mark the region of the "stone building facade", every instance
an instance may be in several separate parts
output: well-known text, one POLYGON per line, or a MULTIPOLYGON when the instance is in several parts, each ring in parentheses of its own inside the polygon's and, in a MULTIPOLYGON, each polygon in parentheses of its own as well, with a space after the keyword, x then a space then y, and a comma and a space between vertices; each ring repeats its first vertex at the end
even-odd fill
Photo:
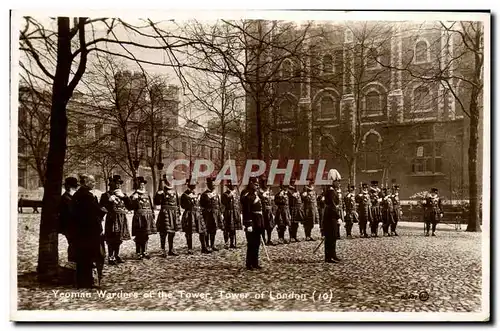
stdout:
MULTIPOLYGON (((270 129, 265 136, 263 149, 265 158, 282 160, 282 167, 291 159, 314 159, 317 166, 319 159, 326 159, 326 169, 337 168, 343 176, 345 185, 376 180, 383 184, 398 183, 402 188, 402 197, 406 198, 436 186, 447 199, 467 199, 468 120, 452 93, 457 93, 466 109, 469 103, 467 89, 462 87, 459 79, 449 79, 449 87, 435 77, 442 75, 465 77, 469 74, 471 55, 464 52, 460 44, 460 37, 445 30, 440 22, 359 22, 335 24, 316 24, 308 29, 297 54, 264 54, 275 63, 279 63, 278 78, 271 85, 275 96, 272 105, 260 112, 265 126, 270 129), (453 60, 460 53, 461 61, 453 60)), ((247 146, 247 152, 255 157, 257 146, 250 138, 256 135, 256 98, 247 95, 247 132, 250 142, 247 146)), ((482 155, 482 142, 480 141, 480 155, 482 155)), ((296 27, 299 34, 303 27, 296 27)), ((297 173, 301 167, 295 167, 297 173)))

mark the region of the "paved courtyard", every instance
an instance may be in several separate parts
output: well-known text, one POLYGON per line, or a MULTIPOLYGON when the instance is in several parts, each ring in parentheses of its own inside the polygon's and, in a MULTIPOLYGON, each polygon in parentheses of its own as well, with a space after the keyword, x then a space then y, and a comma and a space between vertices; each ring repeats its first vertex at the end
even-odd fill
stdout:
MULTIPOLYGON (((76 290, 66 286, 41 288, 31 280, 37 263, 39 215, 24 214, 19 216, 18 229, 18 310, 50 309, 67 310, 111 309, 116 310, 250 310, 317 311, 464 312, 479 312, 481 308, 481 233, 456 232, 445 225, 440 225, 444 231, 438 231, 437 237, 424 237, 422 227, 400 227, 399 237, 359 238, 357 226, 354 239, 342 239, 338 244, 338 256, 344 260, 339 264, 323 264, 323 248, 312 254, 319 241, 267 247, 271 263, 261 249, 262 270, 249 272, 244 269, 245 241, 243 233, 239 233, 238 242, 239 250, 223 250, 207 255, 200 254, 198 241, 195 236, 195 255, 187 256, 184 236, 180 233, 174 238, 179 257, 160 258, 158 235, 152 235, 149 246, 152 258, 148 260, 136 260, 134 241, 124 242, 121 255, 127 262, 118 266, 105 266, 102 290, 76 290)), ((60 258, 62 265, 66 260, 66 240, 60 235, 60 258)), ((218 246, 222 248, 222 233, 218 231, 218 246)), ((317 238, 320 232, 316 226, 313 233, 317 238)), ((303 231, 298 237, 304 238, 303 231)))

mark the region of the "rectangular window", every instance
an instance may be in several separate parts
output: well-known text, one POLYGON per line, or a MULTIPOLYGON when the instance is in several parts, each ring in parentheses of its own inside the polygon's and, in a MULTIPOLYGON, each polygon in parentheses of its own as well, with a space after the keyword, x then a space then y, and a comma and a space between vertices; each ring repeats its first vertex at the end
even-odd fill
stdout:
POLYGON ((111 140, 113 143, 117 143, 118 141, 118 128, 116 127, 111 127, 110 133, 111 135, 111 140))
POLYGON ((411 168, 412 173, 418 174, 421 173, 441 173, 443 169, 442 168, 442 151, 443 143, 441 142, 432 141, 428 142, 420 142, 414 144, 413 156, 411 168))
POLYGON ((18 168, 18 186, 22 187, 27 188, 27 169, 23 168, 18 168))

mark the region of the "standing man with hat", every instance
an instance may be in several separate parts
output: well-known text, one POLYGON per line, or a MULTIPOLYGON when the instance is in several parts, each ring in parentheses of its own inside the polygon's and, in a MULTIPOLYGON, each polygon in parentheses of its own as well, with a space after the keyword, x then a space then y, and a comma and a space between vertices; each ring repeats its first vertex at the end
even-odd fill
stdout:
POLYGON ((432 224, 432 236, 435 236, 436 227, 438 222, 440 221, 443 216, 443 213, 441 200, 438 194, 438 188, 432 188, 430 194, 426 197, 425 204, 425 213, 424 213, 426 229, 426 236, 429 236, 430 225, 432 224))
POLYGON ((94 286, 92 271, 94 265, 97 267, 100 281, 102 275, 102 269, 104 262, 104 241, 102 237, 103 229, 102 224, 102 220, 107 210, 100 206, 97 199, 91 191, 95 185, 95 180, 93 176, 89 175, 82 175, 80 179, 81 187, 73 194, 73 202, 75 226, 75 230, 76 272, 77 288, 89 288, 94 286))
POLYGON ((372 217, 371 224, 371 237, 378 237, 377 231, 378 233, 378 226, 382 221, 381 204, 382 200, 381 191, 378 185, 378 181, 372 181, 370 190, 371 208, 371 213, 372 217))
POLYGON ((360 237, 368 238, 367 229, 367 225, 372 223, 372 218, 371 201, 370 194, 368 191, 368 186, 366 183, 362 183, 361 192, 357 195, 356 200, 358 204, 359 210, 359 223, 360 237))
POLYGON ((134 215, 132 221, 132 234, 135 238, 137 259, 150 258, 147 252, 147 243, 150 235, 156 233, 157 231, 154 218, 155 217, 153 211, 154 209, 150 195, 146 190, 147 181, 141 176, 136 178, 138 187, 131 196, 131 206, 134 211, 134 215))
POLYGON ((221 206, 221 202, 220 198, 215 189, 215 185, 214 184, 215 178, 209 177, 206 179, 207 189, 201 196, 200 201, 200 205, 202 209, 202 215, 204 220, 207 227, 206 246, 211 248, 212 251, 218 251, 217 246, 216 248, 215 243, 216 233, 218 228, 223 230, 224 228, 222 221, 221 206))
POLYGON ((101 196, 100 205, 104 207, 108 212, 106 216, 105 227, 105 239, 108 246, 108 261, 110 265, 114 265, 125 262, 120 258, 119 253, 120 247, 123 241, 131 239, 127 218, 126 219, 127 210, 130 209, 130 198, 122 191, 121 186, 123 182, 120 175, 114 175, 110 184, 110 190, 101 196))
POLYGON ((263 208, 261 199, 259 197, 257 179, 256 177, 251 177, 248 185, 245 191, 242 192, 241 201, 243 212, 243 224, 245 228, 245 232, 247 241, 247 246, 246 267, 248 270, 261 269, 259 262, 259 252, 261 237, 261 233, 263 230, 264 223, 263 216, 263 208))
POLYGON ((318 197, 313 184, 313 180, 314 179, 310 178, 307 185, 304 188, 302 195, 302 199, 304 203, 304 207, 305 219, 304 223, 305 239, 307 241, 316 241, 311 237, 312 230, 315 224, 319 223, 319 218, 318 205, 317 201, 318 197))
POLYGON ((161 207, 156 224, 157 229, 160 235, 160 242, 162 253, 162 257, 166 257, 167 255, 165 248, 166 244, 166 239, 168 239, 168 249, 169 247, 168 256, 175 256, 179 255, 174 250, 173 243, 176 232, 181 231, 180 210, 180 201, 177 193, 165 174, 160 182, 160 186, 154 197, 154 204, 161 207))
POLYGON ((297 235, 299 224, 303 223, 304 219, 304 213, 302 200, 301 195, 297 190, 295 184, 295 180, 293 179, 290 184, 288 192, 290 210, 291 222, 289 229, 290 242, 299 242, 297 235))
POLYGON ((337 256, 336 249, 338 226, 342 222, 344 210, 342 192, 340 191, 340 175, 335 169, 335 174, 332 178, 332 184, 326 189, 325 196, 325 209, 323 217, 322 228, 321 230, 324 237, 325 249, 325 262, 330 263, 337 263, 341 261, 337 256))
POLYGON ((277 207, 275 220, 278 231, 279 244, 288 243, 284 238, 285 232, 287 227, 290 227, 291 219, 289 204, 289 195, 287 186, 283 185, 283 182, 280 183, 280 190, 276 196, 275 194, 274 201, 277 207))
POLYGON ((196 187, 196 182, 190 178, 186 181, 188 188, 181 196, 181 206, 184 210, 182 217, 182 228, 185 233, 188 249, 188 254, 193 255, 192 246, 192 233, 198 233, 201 246, 201 252, 207 254, 212 252, 207 248, 206 241, 207 230, 206 225, 200 211, 199 201, 198 196, 195 191, 196 187))
POLYGON ((273 213, 272 208, 272 193, 267 183, 267 179, 264 175, 260 179, 260 184, 258 189, 258 193, 260 198, 262 202, 263 207, 264 231, 262 231, 262 238, 266 245, 273 246, 274 244, 272 241, 272 232, 275 226, 275 222, 273 213), (266 233, 267 235, 267 242, 266 239, 266 233))
POLYGON ((385 186, 382 190, 383 199, 382 202, 382 206, 381 210, 382 214, 383 236, 391 236, 391 233, 389 231, 390 228, 394 222, 393 218, 394 212, 393 201, 386 187, 385 186))
POLYGON ((400 220, 402 216, 402 212, 399 195, 399 185, 395 184, 394 184, 392 189, 391 200, 392 198, 393 208, 393 222, 391 225, 391 234, 395 236, 398 236, 396 229, 397 225, 400 220))
POLYGON ((358 214, 356 208, 356 204, 355 185, 349 185, 348 192, 344 198, 344 203, 346 211, 345 223, 346 235, 347 238, 352 238, 352 228, 354 223, 358 223, 358 214))
POLYGON ((65 179, 64 185, 65 191, 61 197, 60 207, 59 212, 59 233, 63 234, 66 238, 68 243, 68 248, 67 252, 68 256, 68 263, 73 267, 76 261, 75 242, 76 229, 75 228, 76 225, 75 220, 75 215, 73 211, 73 195, 77 190, 78 186, 78 182, 77 178, 73 177, 69 177, 65 179))
POLYGON ((227 190, 222 194, 221 199, 222 206, 223 210, 224 234, 225 249, 229 248, 233 249, 237 248, 236 243, 236 230, 242 230, 243 228, 241 220, 241 216, 239 204, 240 199, 237 191, 235 186, 230 179, 226 184, 227 190))

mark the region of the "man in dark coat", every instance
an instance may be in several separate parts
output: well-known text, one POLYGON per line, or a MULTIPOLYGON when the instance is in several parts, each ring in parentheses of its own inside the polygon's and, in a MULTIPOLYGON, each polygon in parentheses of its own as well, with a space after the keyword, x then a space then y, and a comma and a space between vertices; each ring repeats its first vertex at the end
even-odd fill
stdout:
POLYGON ((202 209, 202 215, 204 220, 207 227, 206 246, 211 248, 212 251, 218 251, 218 249, 215 245, 215 241, 216 237, 217 229, 223 230, 224 228, 222 221, 221 204, 221 200, 218 194, 215 189, 215 185, 214 184, 215 178, 209 177, 206 179, 207 189, 201 196, 200 201, 200 206, 202 209))
POLYGON ((299 224, 302 224, 305 218, 304 215, 303 203, 302 200, 301 195, 298 191, 295 185, 295 180, 291 180, 288 192, 290 213, 291 219, 291 223, 289 229, 290 242, 297 242, 301 241, 297 237, 298 227, 299 229, 299 224))
POLYGON ((211 251, 207 248, 206 241, 207 230, 205 222, 201 214, 198 196, 195 191, 196 187, 196 183, 189 178, 186 182, 188 188, 181 196, 181 208, 184 209, 181 222, 183 232, 185 233, 188 249, 188 254, 193 255, 192 246, 192 233, 198 233, 201 246, 201 252, 205 254, 211 253, 211 251))
POLYGON ((302 199, 304 203, 304 208, 305 218, 304 222, 305 240, 308 241, 314 241, 311 234, 315 223, 316 224, 319 223, 318 199, 313 183, 312 179, 309 179, 309 183, 304 188, 302 195, 302 199))
POLYGON ((276 207, 275 222, 277 227, 278 233, 278 244, 289 243, 285 239, 285 232, 287 227, 290 227, 291 222, 291 218, 289 204, 289 200, 288 187, 282 183, 280 185, 280 191, 274 196, 274 200, 276 207))
POLYGON ((358 203, 359 219, 359 223, 360 237, 369 238, 367 231, 367 225, 371 224, 372 220, 372 215, 370 194, 368 190, 368 186, 366 183, 362 183, 361 191, 359 193, 356 197, 356 202, 358 203))
POLYGON ((61 199, 59 215, 59 233, 63 234, 66 238, 68 243, 68 262, 73 265, 76 261, 75 248, 75 244, 74 240, 76 232, 75 227, 76 223, 75 222, 73 208, 73 195, 77 190, 78 186, 78 182, 77 178, 73 177, 66 178, 64 183, 65 191, 62 196, 61 199))
POLYGON ((73 196, 73 203, 76 226, 75 242, 76 256, 76 274, 77 286, 80 288, 86 288, 93 287, 93 279, 92 270, 95 265, 99 271, 99 280, 102 276, 102 266, 104 262, 104 246, 102 220, 106 212, 99 204, 96 197, 91 192, 95 184, 93 176, 87 175, 83 175, 80 182, 81 186, 73 196))
POLYGON ((243 212, 243 224, 245 228, 245 232, 247 241, 247 246, 246 267, 248 270, 261 269, 259 262, 259 251, 261 239, 261 233, 263 230, 264 225, 263 214, 263 208, 261 199, 259 198, 257 181, 257 177, 251 177, 247 189, 242 193, 241 200, 243 212))
POLYGON ((391 197, 393 205, 393 222, 391 226, 391 234, 395 236, 398 236, 396 229, 397 225, 400 220, 402 216, 402 212, 400 200, 399 195, 399 185, 394 184, 393 187, 391 197))
POLYGON ((111 265, 124 262, 119 255, 120 247, 123 241, 130 240, 131 238, 127 218, 126 219, 127 211, 131 209, 130 198, 122 191, 121 186, 123 182, 120 175, 114 175, 110 182, 110 190, 102 195, 100 201, 100 205, 106 209, 107 213, 105 223, 105 239, 108 246, 108 263, 111 265))
POLYGON ((175 256, 179 255, 174 250, 173 243, 176 232, 181 231, 180 204, 180 200, 178 195, 165 174, 163 178, 160 182, 159 188, 154 197, 154 204, 161 207, 156 224, 157 230, 160 235, 160 243, 163 257, 167 256, 166 250, 165 249, 167 237, 168 237, 168 244, 169 248, 168 255, 171 256, 175 256))
POLYGON ((432 236, 435 236, 436 227, 439 222, 443 216, 442 203, 440 198, 438 195, 438 188, 432 188, 430 194, 426 197, 424 205, 425 210, 424 211, 426 236, 429 236, 429 231, 432 223, 432 236))
POLYGON ((221 202, 223 211, 224 233, 224 243, 225 241, 224 249, 237 249, 236 236, 236 231, 243 229, 241 218, 240 202, 240 198, 235 186, 230 179, 226 184, 227 190, 222 194, 221 198, 221 202))
POLYGON ((138 176, 136 182, 138 186, 135 192, 131 195, 130 200, 131 209, 134 209, 134 215, 132 221, 132 235, 135 236, 136 249, 137 259, 149 259, 150 257, 147 251, 147 244, 149 240, 149 235, 154 234, 157 232, 155 221, 154 209, 151 197, 146 190, 147 181, 142 176, 138 176))
POLYGON ((372 181, 370 190, 371 208, 371 212, 372 218, 370 226, 371 226, 371 237, 378 237, 377 231, 378 233, 378 226, 382 221, 382 214, 381 207, 382 197, 382 193, 378 185, 378 181, 372 181))
POLYGON ((274 244, 272 241, 272 232, 275 226, 275 222, 273 213, 272 208, 272 193, 267 183, 267 179, 264 175, 260 179, 260 184, 258 190, 258 195, 262 202, 263 210, 264 227, 264 231, 262 231, 262 236, 263 240, 266 245, 273 246, 274 244), (266 238, 266 233, 267 235, 267 241, 266 238))
POLYGON ((356 207, 356 203, 355 186, 351 184, 348 189, 348 192, 344 198, 344 203, 346 210, 345 224, 346 234, 346 238, 352 238, 352 228, 354 223, 358 223, 358 215, 356 207))
POLYGON ((339 192, 340 186, 338 181, 334 180, 331 186, 326 189, 325 196, 325 208, 322 225, 322 233, 325 238, 324 244, 325 246, 325 262, 330 263, 337 263, 341 260, 337 257, 336 248, 338 225, 342 224, 344 209, 342 191, 339 192))
POLYGON ((391 196, 388 192, 387 188, 384 187, 382 190, 382 197, 383 195, 381 206, 382 220, 383 232, 383 236, 391 236, 391 234, 389 230, 393 223, 394 222, 393 217, 394 212, 393 203, 393 199, 392 201, 391 196))

